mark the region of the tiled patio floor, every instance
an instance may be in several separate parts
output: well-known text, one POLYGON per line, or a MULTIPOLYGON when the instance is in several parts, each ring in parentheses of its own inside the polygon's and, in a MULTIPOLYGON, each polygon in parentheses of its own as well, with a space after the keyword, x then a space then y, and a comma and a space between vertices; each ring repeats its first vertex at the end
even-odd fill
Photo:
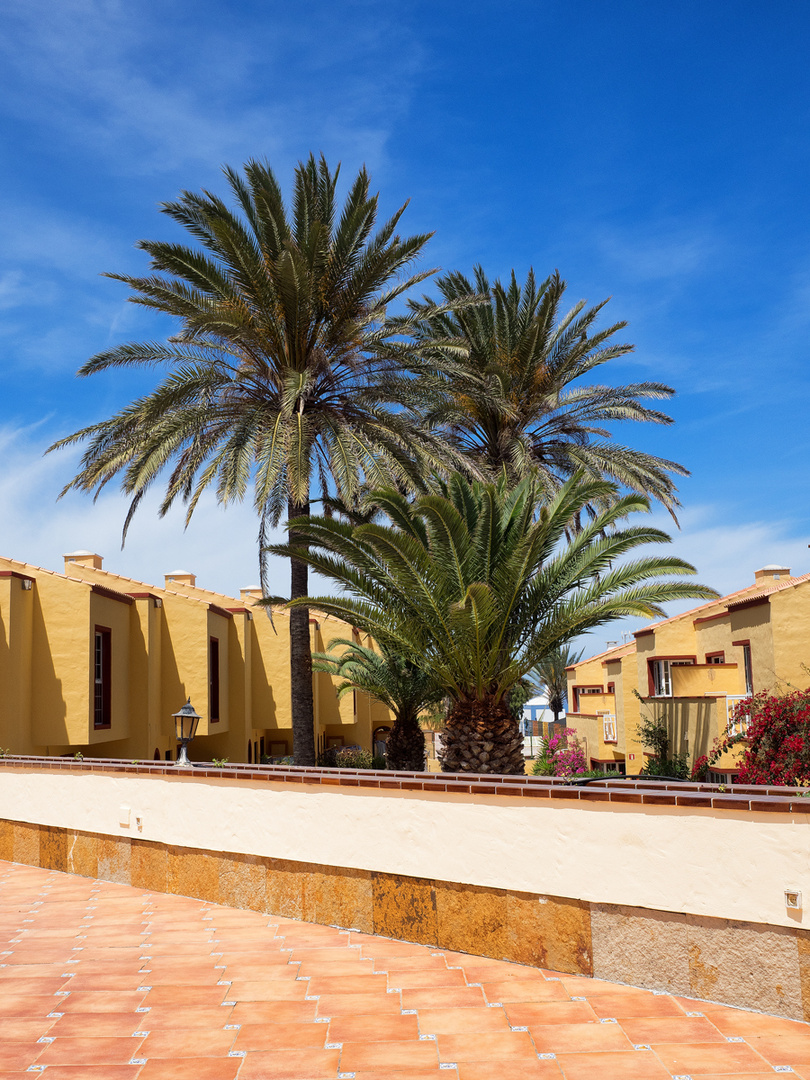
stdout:
POLYGON ((810 1080, 810 1025, 607 983, 348 932, 0 861, 0 1080, 44 1071, 51 1080, 307 1080, 355 1076, 356 1080, 553 1080, 761 1080, 786 1072, 810 1080))

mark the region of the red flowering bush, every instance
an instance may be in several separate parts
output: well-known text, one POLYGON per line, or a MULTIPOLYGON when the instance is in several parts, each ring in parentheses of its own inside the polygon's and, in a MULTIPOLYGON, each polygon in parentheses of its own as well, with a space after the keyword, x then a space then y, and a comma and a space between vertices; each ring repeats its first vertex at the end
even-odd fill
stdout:
POLYGON ((532 771, 534 775, 555 775, 569 778, 576 775, 584 775, 587 765, 583 747, 576 735, 576 730, 571 727, 554 732, 546 745, 535 760, 532 771))
POLYGON ((739 702, 735 710, 734 720, 741 721, 751 716, 746 735, 725 739, 725 748, 739 741, 744 747, 737 779, 740 783, 795 786, 810 781, 810 688, 803 691, 795 691, 782 697, 758 694, 739 702))
MULTIPOLYGON (((715 738, 711 751, 706 755, 699 756, 694 762, 690 776, 691 781, 705 782, 708 776, 708 772, 716 763, 730 748, 743 740, 743 735, 737 735, 733 736, 727 735, 722 738, 715 738)), ((750 698, 741 704, 746 704, 745 715, 750 707, 750 698)))

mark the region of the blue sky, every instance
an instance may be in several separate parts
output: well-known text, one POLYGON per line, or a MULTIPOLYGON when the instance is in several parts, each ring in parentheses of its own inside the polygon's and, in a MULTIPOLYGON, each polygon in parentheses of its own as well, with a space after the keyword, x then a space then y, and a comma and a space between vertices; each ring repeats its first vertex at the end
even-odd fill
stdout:
MULTIPOLYGON (((76 454, 41 455, 52 440, 107 415, 150 383, 144 375, 74 378, 83 360, 114 342, 168 334, 170 326, 125 302, 126 288, 98 276, 103 271, 139 273, 147 264, 134 242, 172 236, 174 227, 156 208, 183 189, 223 188, 219 167, 266 156, 286 186, 296 161, 313 150, 342 163, 347 176, 365 162, 387 212, 410 198, 405 231, 435 230, 426 264, 467 271, 480 261, 491 277, 534 267, 540 277, 559 267, 573 301, 612 298, 604 317, 628 320, 634 355, 601 371, 612 382, 659 379, 676 387, 671 428, 625 427, 618 438, 683 463, 693 474, 680 485, 683 510, 674 550, 697 565, 701 580, 725 592, 743 586, 762 563, 783 562, 799 573, 809 570, 807 432, 810 311, 810 89, 806 76, 810 9, 796 4, 611 2, 325 3, 103 0, 0 0, 0 143, 4 157, 0 227, 0 345, 3 363, 0 496, 1 552, 60 569, 62 552, 85 546, 105 555, 107 566, 155 582, 178 564, 198 572, 200 582, 231 592, 256 579, 255 522, 250 508, 203 505, 185 534, 181 514, 159 522, 151 506, 140 510, 124 552, 119 551, 124 502, 111 491, 96 504, 80 496, 54 501, 76 466, 76 454)), ((275 581, 282 592, 288 570, 280 563, 275 581)))

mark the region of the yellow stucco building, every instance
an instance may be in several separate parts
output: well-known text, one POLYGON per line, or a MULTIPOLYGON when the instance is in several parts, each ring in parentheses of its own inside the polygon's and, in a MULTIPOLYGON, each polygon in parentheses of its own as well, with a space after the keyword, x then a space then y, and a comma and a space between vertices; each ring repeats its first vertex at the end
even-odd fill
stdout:
MULTIPOLYGON (((84 550, 65 556, 65 573, 57 573, 8 558, 0 558, 0 749, 16 754, 82 754, 132 759, 175 758, 176 741, 172 716, 189 698, 202 718, 189 752, 191 758, 254 762, 293 753, 290 704, 289 621, 285 610, 274 609, 272 623, 265 608, 255 605, 261 590, 245 588, 238 599, 199 587, 193 574, 179 570, 166 575, 163 587, 156 587, 103 569, 101 556, 84 550)), ((320 751, 345 744, 371 748, 375 731, 382 736, 391 722, 389 711, 359 691, 338 701, 334 681, 326 674, 313 675, 316 745, 320 751)), ((312 649, 324 650, 335 637, 352 637, 352 628, 336 619, 310 618, 312 649)))
MULTIPOLYGON (((737 702, 748 694, 802 688, 810 684, 810 573, 795 578, 788 568, 771 564, 755 572, 753 583, 741 590, 635 632, 633 641, 579 662, 568 669, 568 723, 583 740, 591 767, 631 774, 642 771, 646 750, 639 742, 636 730, 642 714, 662 718, 668 727, 672 753, 685 754, 690 764, 711 750, 715 739, 736 730, 733 712, 737 702)), ((733 751, 717 761, 711 779, 730 782, 737 771, 733 751)))

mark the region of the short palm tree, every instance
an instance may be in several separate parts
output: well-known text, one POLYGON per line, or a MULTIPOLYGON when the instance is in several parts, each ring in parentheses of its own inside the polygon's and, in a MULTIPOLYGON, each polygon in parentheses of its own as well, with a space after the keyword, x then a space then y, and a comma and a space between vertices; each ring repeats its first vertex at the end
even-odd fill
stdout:
POLYGON ((441 701, 443 692, 432 673, 399 653, 375 649, 350 639, 336 639, 330 643, 330 652, 313 654, 313 669, 344 680, 338 687, 339 697, 355 689, 360 689, 389 708, 394 716, 394 722, 386 743, 386 761, 389 769, 413 771, 422 771, 425 767, 425 738, 418 719, 422 710, 441 701), (339 653, 333 652, 337 646, 343 650, 339 653))
MULTIPOLYGON (((427 234, 400 239, 396 231, 404 206, 374 233, 378 204, 364 168, 357 175, 341 208, 336 199, 337 172, 312 156, 295 170, 291 210, 286 209, 278 181, 267 164, 249 160, 243 174, 224 169, 235 210, 210 191, 187 192, 161 209, 188 232, 195 244, 143 241, 138 246, 151 257, 152 274, 144 277, 108 275, 130 287, 130 301, 172 315, 178 328, 169 341, 128 343, 96 355, 80 369, 80 376, 122 367, 163 368, 166 372, 158 387, 109 418, 62 439, 55 447, 87 443, 79 472, 67 487, 96 493, 117 476, 131 501, 124 531, 147 490, 162 476, 167 476, 161 515, 179 498, 187 503, 189 519, 205 489, 213 488, 222 503, 242 499, 252 484, 261 537, 285 515, 290 524, 309 513, 312 494, 334 493, 351 505, 362 481, 401 482, 410 470, 415 439, 402 413, 387 406, 378 385, 387 352, 406 349, 386 316, 386 306, 427 273, 403 276, 429 240, 427 234)), ((296 608, 290 623, 292 721, 296 762, 309 765, 315 762, 310 642, 306 609, 296 608)), ((295 557, 291 563, 291 598, 307 595, 307 563, 295 557)))
POLYGON ((619 527, 629 514, 650 509, 642 495, 618 496, 614 484, 573 476, 544 502, 536 479, 483 483, 457 474, 411 501, 392 490, 374 491, 370 497, 390 523, 353 524, 319 516, 297 521, 291 542, 269 550, 300 558, 339 586, 341 595, 296 601, 346 620, 374 638, 384 650, 400 653, 432 674, 450 699, 442 763, 446 771, 522 773, 524 765, 518 722, 508 703, 508 691, 549 653, 581 633, 621 616, 661 616, 661 603, 689 597, 716 597, 713 589, 668 577, 694 573, 694 567, 669 555, 621 561, 640 544, 669 542, 666 533, 643 525, 619 527), (587 504, 609 504, 567 544, 564 536, 572 519, 587 504))
POLYGON ((549 708, 554 713, 554 722, 557 723, 562 712, 566 709, 567 697, 567 667, 577 663, 583 655, 583 651, 576 652, 567 644, 552 651, 531 669, 527 675, 532 687, 537 693, 546 694, 549 708))
POLYGON ((492 283, 479 265, 470 279, 455 271, 437 279, 443 306, 440 310, 431 300, 409 301, 412 319, 418 320, 419 361, 413 369, 418 376, 401 390, 427 427, 441 431, 471 458, 497 476, 504 467, 516 479, 535 468, 547 483, 558 483, 579 469, 592 478, 610 478, 625 488, 648 495, 671 510, 678 505, 673 477, 688 475, 681 465, 612 442, 610 427, 617 421, 643 421, 669 425, 671 417, 644 404, 645 399, 664 399, 674 394, 672 388, 654 381, 617 386, 582 383, 597 368, 632 351, 633 346, 612 340, 625 325, 623 321, 598 330, 595 323, 606 301, 588 309, 582 300, 565 313, 561 305, 567 285, 557 272, 538 285, 532 270, 521 288, 513 271, 508 284, 492 283))

